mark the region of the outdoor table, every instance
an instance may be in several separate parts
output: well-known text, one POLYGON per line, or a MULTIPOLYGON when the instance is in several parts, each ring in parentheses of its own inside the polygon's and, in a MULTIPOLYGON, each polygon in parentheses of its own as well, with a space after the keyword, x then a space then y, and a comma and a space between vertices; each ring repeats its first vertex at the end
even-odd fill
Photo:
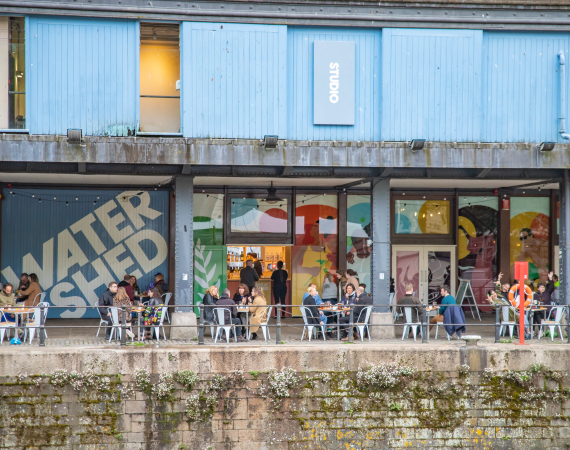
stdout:
MULTIPOLYGON (((340 323, 339 319, 340 319, 339 315, 344 312, 350 312, 350 308, 341 306, 340 307, 326 306, 322 306, 318 308, 319 310, 324 312, 326 311, 331 312, 337 315, 337 341, 340 341, 340 323)), ((350 334, 351 330, 349 330, 350 334)), ((326 331, 326 326, 325 329, 326 331)))
POLYGON ((237 308, 238 313, 245 313, 246 317, 246 323, 241 325, 245 325, 246 326, 247 334, 247 339, 249 340, 251 337, 250 329, 248 325, 249 325, 249 307, 239 306, 237 308))
POLYGON ((137 322, 138 330, 137 328, 138 338, 139 343, 141 340, 141 314, 146 308, 142 306, 133 306, 131 311, 138 313, 137 316, 137 322))
MULTIPOLYGON (((525 312, 528 313, 528 319, 530 334, 530 339, 528 340, 532 339, 532 335, 534 322, 534 312, 546 311, 547 309, 546 307, 540 306, 534 306, 530 305, 532 306, 525 307, 525 312)), ((540 330, 539 328, 539 332, 540 334, 540 330)))
POLYGON ((19 326, 19 322, 21 322, 21 317, 23 314, 27 314, 35 312, 33 308, 17 307, 4 307, 3 310, 5 314, 15 314, 15 319, 16 327, 21 326, 21 323, 19 326))

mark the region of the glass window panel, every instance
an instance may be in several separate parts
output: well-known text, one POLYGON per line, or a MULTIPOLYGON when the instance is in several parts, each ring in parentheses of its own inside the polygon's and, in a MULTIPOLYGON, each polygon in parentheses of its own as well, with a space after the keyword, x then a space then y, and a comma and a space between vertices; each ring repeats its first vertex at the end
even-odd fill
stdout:
MULTIPOLYGON (((337 220, 338 216, 338 203, 337 195, 298 195, 296 199, 296 232, 292 266, 293 276, 292 299, 293 305, 300 305, 307 288, 311 283, 315 283, 321 295, 324 280, 329 273, 335 273, 338 266, 337 252, 338 244, 337 220)), ((300 316, 300 311, 296 307, 292 314, 300 316)))
POLYGON ((450 230, 449 226, 450 220, 450 202, 442 200, 395 200, 395 215, 394 219, 395 227, 395 233, 400 234, 449 234, 450 230))
POLYGON ((370 195, 348 195, 347 198, 347 269, 351 269, 358 273, 359 281, 367 285, 367 292, 370 292, 371 285, 370 280, 370 257, 371 253, 370 242, 371 227, 370 218, 371 210, 370 195))
POLYGON ((409 251, 397 250, 396 257, 395 293, 396 300, 404 295, 405 295, 405 283, 411 283, 414 287, 414 295, 420 298, 419 285, 419 251, 409 251))
POLYGON ((546 197, 511 197, 510 214, 510 247, 511 269, 511 281, 514 277, 514 262, 519 261, 529 261, 529 280, 538 280, 547 283, 547 275, 550 269, 549 262, 549 234, 550 212, 550 199, 546 197))
POLYGON ((223 245, 223 198, 222 194, 214 194, 194 193, 193 200, 193 212, 194 216, 193 223, 193 228, 194 242, 203 245, 223 245))
POLYGON ((282 234, 287 233, 288 209, 288 200, 284 199, 274 203, 269 203, 262 199, 250 198, 232 198, 230 210, 231 212, 231 232, 248 233, 264 233, 273 234, 278 233, 282 234))
POLYGON ((9 79, 8 92, 8 121, 7 128, 14 129, 24 129, 26 116, 25 111, 25 42, 24 17, 19 18, 9 18, 9 25, 8 78, 9 79))
POLYGON ((442 285, 451 286, 451 251, 428 251, 428 303, 440 303, 441 298, 440 289, 442 285))
MULTIPOLYGON (((477 303, 486 303, 486 292, 494 287, 494 280, 497 275, 497 253, 498 211, 499 199, 495 197, 463 197, 459 198, 457 247, 458 255, 458 268, 459 278, 470 280, 475 298, 477 303)), ((490 308, 483 307, 482 310, 490 310, 490 308)))

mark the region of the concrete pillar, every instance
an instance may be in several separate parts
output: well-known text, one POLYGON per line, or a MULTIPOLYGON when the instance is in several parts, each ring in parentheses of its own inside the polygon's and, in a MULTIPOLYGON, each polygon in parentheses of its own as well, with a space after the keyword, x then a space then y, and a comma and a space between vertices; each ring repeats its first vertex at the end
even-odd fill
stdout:
POLYGON ((384 326, 370 327, 372 338, 395 338, 395 332, 393 324, 393 317, 388 305, 390 289, 390 188, 389 179, 377 179, 372 182, 371 206, 372 234, 373 245, 372 250, 371 272, 372 296, 375 307, 371 317, 371 324, 388 324, 391 326, 384 326))
MULTIPOLYGON (((560 217, 559 244, 560 256, 556 255, 556 257, 560 257, 560 268, 559 279, 560 283, 559 292, 559 299, 561 304, 570 304, 570 281, 569 277, 570 263, 570 174, 567 168, 564 172, 564 181, 560 182, 560 217)), ((555 220, 554 214, 550 220, 555 220)))
MULTIPOLYGON (((175 311, 172 315, 172 325, 184 326, 196 325, 196 316, 191 305, 193 305, 193 182, 192 176, 180 176, 175 178, 175 264, 174 287, 175 311)), ((171 339, 191 339, 197 336, 197 328, 189 327, 173 327, 171 331, 171 339)))

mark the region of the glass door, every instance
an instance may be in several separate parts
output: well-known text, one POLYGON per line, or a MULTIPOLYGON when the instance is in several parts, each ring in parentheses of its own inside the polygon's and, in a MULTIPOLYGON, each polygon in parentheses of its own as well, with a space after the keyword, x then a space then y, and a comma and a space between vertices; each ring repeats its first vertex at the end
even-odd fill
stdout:
POLYGON ((414 285, 414 293, 423 303, 438 303, 440 299, 440 287, 445 284, 451 288, 451 295, 455 295, 456 283, 456 250, 455 246, 433 246, 392 246, 392 276, 395 282, 396 300, 405 294, 405 284, 409 282, 414 285))

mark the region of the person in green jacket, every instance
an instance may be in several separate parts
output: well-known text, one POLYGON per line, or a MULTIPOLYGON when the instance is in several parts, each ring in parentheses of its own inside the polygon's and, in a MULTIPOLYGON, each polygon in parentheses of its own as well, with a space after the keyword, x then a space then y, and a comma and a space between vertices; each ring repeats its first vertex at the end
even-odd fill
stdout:
POLYGON ((430 331, 436 323, 443 323, 443 314, 449 305, 456 305, 456 299, 450 295, 450 289, 448 285, 443 285, 440 289, 440 293, 442 298, 440 307, 438 311, 438 315, 435 316, 430 319, 430 331), (447 304, 448 306, 443 306, 447 304))

